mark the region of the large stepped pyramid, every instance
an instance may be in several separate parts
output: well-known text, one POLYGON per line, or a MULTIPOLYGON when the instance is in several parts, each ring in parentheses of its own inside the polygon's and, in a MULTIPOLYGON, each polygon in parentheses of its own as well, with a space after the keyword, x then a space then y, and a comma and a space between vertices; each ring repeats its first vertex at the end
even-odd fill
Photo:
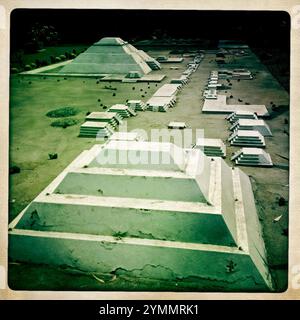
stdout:
POLYGON ((137 277, 168 280, 189 279, 194 278, 199 284, 199 290, 205 290, 209 280, 211 290, 242 291, 268 291, 273 288, 266 260, 266 255, 250 181, 247 175, 237 168, 231 168, 220 158, 208 158, 201 150, 193 149, 186 150, 169 143, 126 141, 110 141, 104 144, 94 146, 89 150, 85 150, 9 224, 9 253, 10 260, 67 267, 84 272, 110 273, 119 268, 137 277))
POLYGON ((59 72, 63 74, 127 74, 133 71, 138 72, 143 75, 148 74, 153 68, 160 69, 159 63, 145 53, 140 51, 133 46, 119 38, 106 37, 95 43, 84 52, 80 54, 71 62, 63 67, 59 72), (152 68, 148 65, 152 65, 152 68))

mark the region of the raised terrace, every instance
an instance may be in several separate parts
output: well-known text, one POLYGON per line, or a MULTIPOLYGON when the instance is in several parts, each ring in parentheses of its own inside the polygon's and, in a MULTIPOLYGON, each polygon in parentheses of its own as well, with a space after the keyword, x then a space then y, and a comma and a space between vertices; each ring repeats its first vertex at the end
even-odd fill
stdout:
POLYGON ((253 105, 231 104, 227 104, 227 96, 225 95, 218 94, 216 99, 205 99, 204 106, 203 104, 202 112, 207 113, 217 113, 226 114, 231 113, 237 111, 250 111, 257 114, 258 116, 265 117, 269 116, 269 113, 265 105, 253 105))
POLYGON ((137 270, 136 277, 150 276, 155 279, 168 279, 170 270, 175 278, 194 277, 213 281, 212 287, 233 290, 252 291, 271 290, 273 286, 265 259, 265 250, 249 178, 237 168, 233 170, 220 158, 210 159, 199 150, 194 149, 187 152, 169 143, 135 142, 121 143, 113 141, 82 152, 10 225, 10 240, 9 253, 11 260, 60 266, 64 265, 87 272, 109 273, 118 268, 126 270, 137 270), (102 166, 109 154, 120 153, 129 160, 135 155, 135 164, 129 168, 119 160, 122 168, 109 168, 109 162, 102 166), (148 152, 151 159, 159 158, 150 168, 142 169, 139 163, 146 161, 140 151, 148 152), (160 265, 163 270, 148 269, 147 266, 160 265), (166 155, 173 160, 170 165, 166 164, 166 155), (170 170, 164 170, 160 164, 168 165, 170 170), (103 151, 108 151, 105 157, 103 151))

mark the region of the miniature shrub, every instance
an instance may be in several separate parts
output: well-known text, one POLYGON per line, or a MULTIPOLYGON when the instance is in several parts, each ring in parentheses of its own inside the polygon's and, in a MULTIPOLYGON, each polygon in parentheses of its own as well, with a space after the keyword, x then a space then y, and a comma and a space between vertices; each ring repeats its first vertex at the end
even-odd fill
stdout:
POLYGON ((19 72, 18 68, 14 67, 12 68, 11 69, 11 73, 18 73, 19 72))
POLYGON ((19 169, 21 168, 15 165, 14 165, 10 167, 9 170, 9 174, 21 173, 20 172, 21 170, 19 169))
POLYGON ((39 67, 41 66, 41 61, 37 59, 35 61, 36 66, 39 67))
POLYGON ((58 157, 57 153, 50 153, 48 154, 49 160, 57 159, 58 157))
POLYGON ((41 62, 41 66, 47 66, 48 64, 49 63, 45 60, 42 60, 41 62))
POLYGON ((53 118, 68 117, 77 115, 79 112, 79 110, 75 108, 71 107, 63 107, 61 108, 60 108, 47 112, 46 116, 53 118))
POLYGON ((113 237, 118 238, 119 239, 127 236, 127 232, 126 231, 124 232, 118 231, 113 233, 113 237))
POLYGON ((287 201, 282 197, 280 197, 278 201, 279 206, 282 206, 286 205, 287 201))
POLYGON ((56 127, 66 128, 70 126, 71 126, 75 125, 80 121, 76 119, 66 118, 67 119, 63 119, 57 120, 51 123, 51 126, 56 127))
POLYGON ((113 90, 117 90, 117 88, 111 86, 111 85, 109 86, 104 86, 104 89, 113 90))

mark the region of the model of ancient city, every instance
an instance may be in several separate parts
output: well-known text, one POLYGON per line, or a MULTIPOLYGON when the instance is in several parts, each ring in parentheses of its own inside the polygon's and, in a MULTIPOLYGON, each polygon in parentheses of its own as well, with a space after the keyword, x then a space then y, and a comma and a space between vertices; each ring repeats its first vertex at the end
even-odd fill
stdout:
POLYGON ((143 41, 132 43, 119 37, 102 37, 88 47, 74 50, 72 55, 61 57, 48 65, 28 65, 26 70, 15 70, 11 77, 10 109, 11 125, 10 151, 11 155, 9 247, 9 281, 12 288, 26 289, 81 290, 138 290, 266 292, 280 290, 284 287, 284 272, 271 266, 285 264, 287 236, 288 160, 288 139, 289 95, 246 43, 222 40, 213 48, 173 45, 173 49, 152 45, 143 41))

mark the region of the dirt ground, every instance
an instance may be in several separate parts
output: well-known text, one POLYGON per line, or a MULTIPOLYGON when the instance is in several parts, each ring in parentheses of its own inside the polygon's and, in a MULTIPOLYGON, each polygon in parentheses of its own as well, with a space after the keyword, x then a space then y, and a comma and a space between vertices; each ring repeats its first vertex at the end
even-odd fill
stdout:
MULTIPOLYGON (((185 58, 184 63, 170 64, 162 64, 163 70, 153 72, 162 73, 167 76, 162 83, 125 83, 111 82, 112 87, 117 87, 116 91, 105 89, 106 82, 97 83, 96 79, 87 78, 23 76, 14 74, 11 78, 10 97, 10 163, 20 167, 22 172, 10 176, 10 221, 28 204, 83 150, 88 149, 96 143, 95 139, 78 138, 79 128, 88 111, 106 111, 102 108, 117 103, 125 103, 126 99, 141 99, 145 101, 164 83, 169 83, 170 79, 180 75, 191 58, 185 58), (74 117, 80 120, 78 124, 64 129, 49 126, 54 119, 46 117, 46 112, 64 106, 77 107, 81 112, 74 117), (58 153, 58 160, 48 160, 48 153, 58 153), (169 69, 176 66, 178 70, 169 69)), ((280 196, 288 201, 289 189, 289 171, 275 166, 271 168, 241 167, 251 178, 259 216, 262 225, 268 260, 277 290, 284 291, 287 285, 288 231, 288 203, 282 206, 277 203, 280 196), (274 218, 282 215, 280 222, 273 222, 274 218)), ((43 290, 161 290, 198 291, 196 282, 159 282, 146 279, 135 279, 125 274, 119 274, 112 278, 107 275, 98 275, 84 274, 70 270, 16 263, 9 263, 9 284, 12 289, 43 290)), ((201 113, 203 103, 202 94, 210 71, 218 68, 212 53, 206 53, 197 71, 191 76, 191 80, 177 96, 176 106, 165 113, 149 112, 139 112, 137 117, 127 120, 128 130, 141 128, 150 133, 151 128, 166 128, 169 121, 184 121, 191 129, 203 128, 205 137, 227 140, 230 134, 229 124, 225 119, 225 115, 207 114, 201 113)), ((289 105, 289 96, 253 53, 248 56, 240 57, 228 57, 225 67, 240 66, 250 69, 255 75, 253 80, 230 81, 234 85, 221 93, 234 97, 227 102, 236 104, 238 99, 254 104, 265 104, 271 112, 271 102, 277 105, 289 105)), ((289 124, 284 120, 289 118, 288 107, 285 112, 279 113, 267 122, 273 133, 273 137, 266 138, 266 151, 270 153, 274 164, 287 164, 289 155, 289 124)), ((230 160, 230 155, 239 148, 231 147, 227 143, 227 157, 225 161, 230 165, 234 165, 230 160)), ((167 55, 168 51, 157 50, 148 52, 151 56, 167 55)), ((209 292, 209 284, 205 290, 209 292)))

